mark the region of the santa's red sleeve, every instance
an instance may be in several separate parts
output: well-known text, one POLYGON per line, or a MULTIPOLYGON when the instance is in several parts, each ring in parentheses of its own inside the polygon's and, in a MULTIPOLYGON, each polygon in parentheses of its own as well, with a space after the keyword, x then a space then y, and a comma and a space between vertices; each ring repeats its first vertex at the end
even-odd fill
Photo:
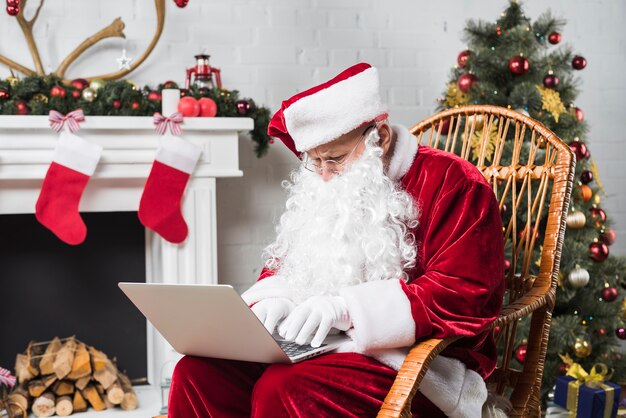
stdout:
POLYGON ((400 278, 367 283, 343 289, 341 293, 347 301, 354 328, 354 339, 360 352, 367 352, 377 349, 409 346, 424 337, 442 338, 452 336, 476 337, 483 332, 486 326, 496 319, 501 307, 504 287, 503 276, 503 253, 502 226, 498 205, 492 190, 475 167, 458 158, 421 146, 416 161, 401 182, 418 202, 420 213, 416 234, 418 249, 418 265, 406 284, 400 278))

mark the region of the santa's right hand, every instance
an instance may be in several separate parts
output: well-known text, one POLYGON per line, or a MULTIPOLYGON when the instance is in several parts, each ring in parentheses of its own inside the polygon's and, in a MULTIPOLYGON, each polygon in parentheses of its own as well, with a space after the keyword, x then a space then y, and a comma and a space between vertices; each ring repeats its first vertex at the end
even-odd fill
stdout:
POLYGON ((292 311, 296 305, 289 299, 285 298, 266 298, 254 304, 251 309, 270 333, 273 333, 278 323, 288 316, 292 311))

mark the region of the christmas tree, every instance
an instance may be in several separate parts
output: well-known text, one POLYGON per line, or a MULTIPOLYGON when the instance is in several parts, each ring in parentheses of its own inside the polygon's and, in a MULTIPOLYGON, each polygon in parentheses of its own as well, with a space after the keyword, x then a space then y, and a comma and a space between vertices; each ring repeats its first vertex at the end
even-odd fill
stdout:
MULTIPOLYGON (((543 378, 542 394, 545 398, 552 388, 557 377, 566 373, 568 367, 558 355, 569 355, 588 371, 594 363, 603 363, 614 372, 612 381, 622 383, 626 380, 626 360, 620 350, 620 340, 626 339, 626 300, 624 296, 626 259, 609 255, 609 247, 615 240, 615 233, 606 214, 601 208, 603 190, 587 144, 588 126, 582 110, 574 104, 579 93, 576 72, 586 66, 586 58, 574 54, 571 47, 561 45, 561 32, 565 22, 546 12, 533 22, 525 15, 520 2, 512 1, 495 22, 469 21, 464 31, 468 49, 459 53, 443 99, 439 99, 441 109, 474 104, 492 104, 516 110, 539 121, 567 143, 576 154, 577 166, 560 267, 560 275, 543 378)), ((521 369, 525 353, 524 339, 528 334, 529 321, 521 321, 518 328, 514 360, 521 369)))

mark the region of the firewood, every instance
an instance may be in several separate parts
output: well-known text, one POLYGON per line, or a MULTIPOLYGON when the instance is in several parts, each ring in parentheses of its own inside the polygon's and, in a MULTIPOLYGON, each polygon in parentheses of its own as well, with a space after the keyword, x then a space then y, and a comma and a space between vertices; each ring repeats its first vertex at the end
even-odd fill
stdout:
POLYGON ((108 357, 102 352, 96 349, 92 345, 89 348, 90 357, 91 355, 92 369, 95 371, 99 371, 104 370, 106 366, 109 361, 108 357))
POLYGON ((62 396, 58 398, 57 397, 56 402, 55 411, 58 416, 70 416, 73 412, 73 407, 72 398, 69 396, 62 396))
POLYGON ((75 387, 80 390, 83 390, 86 386, 92 379, 92 376, 87 376, 77 380, 75 383, 75 387))
POLYGON ((62 346, 61 340, 56 336, 47 346, 39 365, 40 371, 42 375, 46 375, 54 373, 53 365, 57 353, 62 346))
POLYGON ((121 403, 124 397, 124 392, 121 387, 121 384, 117 381, 109 387, 106 392, 107 394, 107 398, 112 404, 117 405, 121 403))
POLYGON ((56 375, 52 374, 47 376, 43 376, 37 379, 34 379, 28 382, 28 391, 30 395, 34 398, 36 398, 40 396, 57 380, 56 375))
POLYGON ((98 391, 94 385, 90 383, 85 388, 82 392, 83 396, 96 411, 100 411, 106 409, 106 406, 98 391))
POLYGON ((117 368, 108 358, 106 364, 104 368, 93 373, 93 378, 102 385, 104 389, 108 389, 117 379, 117 368))
POLYGON ((11 392, 8 396, 8 404, 10 416, 27 418, 30 398, 27 388, 26 382, 22 382, 14 387, 11 392))
POLYGON ((75 391, 75 385, 73 381, 67 380, 60 380, 55 383, 52 389, 53 392, 58 396, 70 395, 74 393, 75 391))
POLYGON ((34 378, 33 374, 29 371, 28 364, 29 362, 27 356, 24 354, 17 354, 16 359, 15 367, 16 373, 16 377, 19 382, 26 382, 34 378))
POLYGON ((54 394, 50 392, 46 392, 34 400, 32 407, 33 414, 37 417, 48 417, 54 415, 56 411, 55 398, 54 394))
POLYGON ((126 375, 120 372, 118 375, 119 382, 124 393, 124 398, 120 405, 123 410, 133 410, 137 408, 137 398, 130 381, 126 375))
POLYGON ((26 352, 27 357, 28 361, 27 366, 30 373, 35 377, 40 374, 39 365, 46 347, 42 344, 37 344, 33 341, 31 341, 28 346, 26 352))
POLYGON ((90 356, 84 343, 79 343, 76 349, 72 365, 72 369, 67 378, 75 380, 85 376, 89 376, 91 373, 91 367, 90 356))
POLYGON ((58 378, 61 379, 65 377, 72 371, 72 367, 74 360, 74 355, 76 348, 76 342, 74 338, 69 338, 60 350, 57 353, 53 366, 54 371, 58 378))
POLYGON ((82 412, 86 411, 88 407, 87 402, 84 398, 79 390, 75 391, 74 396, 72 403, 74 412, 82 412))

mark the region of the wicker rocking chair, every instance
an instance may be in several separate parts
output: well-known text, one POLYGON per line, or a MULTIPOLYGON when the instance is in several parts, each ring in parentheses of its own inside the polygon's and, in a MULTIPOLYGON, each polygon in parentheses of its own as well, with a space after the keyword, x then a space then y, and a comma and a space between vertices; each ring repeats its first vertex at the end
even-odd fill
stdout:
MULTIPOLYGON (((501 395, 509 388, 513 417, 537 417, 541 416, 540 391, 552 313, 555 302, 557 278, 575 165, 575 157, 567 144, 538 122, 520 113, 500 107, 481 105, 446 110, 415 125, 410 130, 422 144, 452 152, 476 165, 491 185, 500 205, 503 221, 506 258, 512 263, 502 277, 506 282, 505 306, 492 328, 496 341, 504 347, 497 368, 487 381, 488 386, 501 395), (523 371, 510 368, 518 319, 532 314, 523 371), (542 237, 532 231, 545 231, 542 237)), ((411 402, 432 359, 457 339, 453 337, 444 339, 429 339, 418 343, 411 349, 390 390, 377 417, 410 417, 411 402)))

